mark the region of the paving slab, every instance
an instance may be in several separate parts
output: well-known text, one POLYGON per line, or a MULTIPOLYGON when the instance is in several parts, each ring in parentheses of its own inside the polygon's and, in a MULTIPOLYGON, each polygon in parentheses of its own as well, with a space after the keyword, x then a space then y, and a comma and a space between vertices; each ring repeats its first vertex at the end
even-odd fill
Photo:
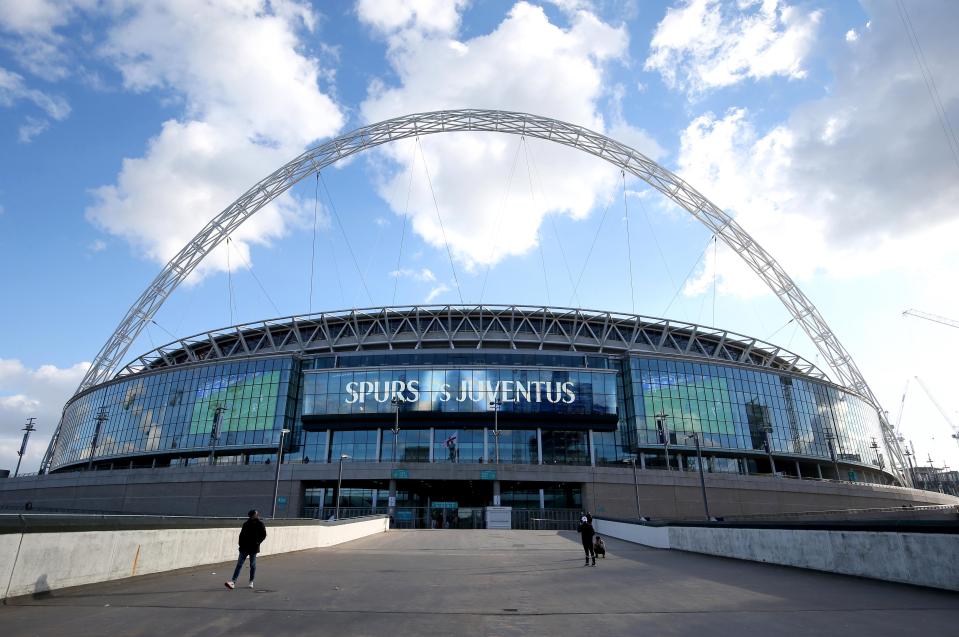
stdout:
POLYGON ((584 567, 578 536, 570 532, 421 530, 389 532, 334 547, 260 558, 255 589, 227 590, 222 584, 232 572, 232 564, 201 567, 55 591, 40 596, 15 598, 0 608, 0 631, 6 637, 25 635, 157 635, 181 637, 196 635, 504 635, 691 635, 700 636, 803 635, 883 636, 924 633, 942 635, 959 634, 959 594, 777 566, 644 547, 610 539, 607 558, 597 560, 597 567, 584 567))

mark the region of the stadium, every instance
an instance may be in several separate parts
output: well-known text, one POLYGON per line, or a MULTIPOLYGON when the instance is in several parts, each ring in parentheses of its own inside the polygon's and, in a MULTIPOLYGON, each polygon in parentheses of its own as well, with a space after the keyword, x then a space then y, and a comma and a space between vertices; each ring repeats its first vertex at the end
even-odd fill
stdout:
POLYGON ((910 489, 908 467, 876 398, 819 313, 781 268, 736 222, 676 176, 634 150, 589 130, 527 114, 472 110, 419 114, 371 125, 314 148, 259 183, 220 214, 167 265, 128 312, 65 407, 38 476, 0 481, 3 507, 136 513, 231 515, 254 506, 280 517, 323 517, 389 513, 398 527, 482 527, 486 507, 510 507, 514 529, 562 521, 583 509, 610 516, 679 519, 765 515, 807 511, 955 503, 949 496, 910 489), (457 130, 490 131, 540 137, 591 153, 643 179, 705 223, 766 281, 819 349, 832 374, 775 344, 721 329, 662 318, 571 308, 512 305, 460 305, 377 307, 300 315, 230 326, 176 340, 122 364, 131 343, 177 285, 245 219, 298 181, 345 156, 400 138, 457 130))

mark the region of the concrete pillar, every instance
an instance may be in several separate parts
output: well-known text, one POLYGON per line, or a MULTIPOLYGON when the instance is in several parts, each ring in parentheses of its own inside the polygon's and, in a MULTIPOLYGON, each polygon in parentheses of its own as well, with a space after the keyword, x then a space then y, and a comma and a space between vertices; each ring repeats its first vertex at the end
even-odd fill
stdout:
POLYGON ((330 429, 326 429, 326 438, 325 440, 323 462, 326 463, 330 463, 330 455, 331 441, 332 433, 330 429))
POLYGON ((681 454, 677 453, 675 456, 677 464, 677 467, 680 472, 684 471, 683 457, 681 454))
POLYGON ((500 482, 498 479, 493 482, 493 506, 501 506, 501 487, 500 482))
POLYGON ((592 428, 588 432, 588 442, 590 458, 590 465, 594 467, 596 466, 595 455, 594 438, 592 428))
POLYGON ((388 507, 388 514, 390 518, 392 524, 395 520, 396 507, 395 503, 396 493, 396 480, 391 478, 389 482, 388 507))
POLYGON ((640 467, 642 470, 646 470, 645 457, 645 453, 641 452, 637 455, 639 455, 640 467))
POLYGON ((543 465, 542 442, 542 429, 537 427, 537 460, 538 464, 543 465))
POLYGON ((376 433, 376 441, 375 456, 376 462, 380 462, 381 458, 382 444, 382 436, 383 430, 377 428, 376 433))
POLYGON ((539 501, 540 509, 545 509, 545 500, 544 489, 540 487, 539 492, 539 501))
POLYGON ((489 447, 488 442, 488 429, 484 427, 483 432, 483 461, 488 464, 490 462, 489 458, 488 447, 489 447))
POLYGON ((432 427, 430 428, 429 445, 429 462, 432 463, 434 462, 434 428, 432 427))
POLYGON ((818 462, 816 465, 817 473, 819 479, 823 479, 823 476, 821 466, 818 462))
POLYGON ((802 474, 800 465, 798 460, 795 460, 795 465, 797 476, 798 478, 802 478, 802 474))

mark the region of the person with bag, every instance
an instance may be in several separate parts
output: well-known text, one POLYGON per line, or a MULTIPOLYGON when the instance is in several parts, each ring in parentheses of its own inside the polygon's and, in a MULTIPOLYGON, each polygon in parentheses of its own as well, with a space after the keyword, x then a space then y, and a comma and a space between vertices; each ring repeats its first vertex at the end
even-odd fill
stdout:
POLYGON ((265 540, 267 534, 264 523, 259 518, 257 510, 253 509, 248 512, 248 519, 242 526, 238 541, 239 557, 231 580, 225 582, 226 588, 233 590, 240 574, 245 561, 249 556, 249 588, 253 589, 256 570, 256 557, 259 552, 261 543, 265 540))
POLYGON ((596 566, 596 556, 593 541, 595 534, 595 530, 591 522, 591 517, 587 513, 583 513, 577 530, 581 535, 581 540, 586 556, 584 566, 590 566, 590 559, 592 559, 592 566, 596 566))

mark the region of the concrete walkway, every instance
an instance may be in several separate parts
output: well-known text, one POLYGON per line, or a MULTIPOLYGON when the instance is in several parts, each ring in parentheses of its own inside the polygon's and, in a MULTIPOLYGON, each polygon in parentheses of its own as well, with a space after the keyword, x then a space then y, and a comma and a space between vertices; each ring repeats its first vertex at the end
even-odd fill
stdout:
POLYGON ((192 635, 462 635, 589 635, 688 635, 703 636, 788 635, 899 636, 917 631, 937 635, 955 635, 959 624, 959 594, 705 556, 649 549, 609 539, 609 557, 586 569, 576 534, 526 531, 395 531, 330 548, 262 558, 258 565, 257 589, 226 590, 223 585, 233 565, 198 568, 58 591, 38 598, 16 598, 0 608, 0 626, 5 637, 24 635, 158 635, 180 637, 192 635))

